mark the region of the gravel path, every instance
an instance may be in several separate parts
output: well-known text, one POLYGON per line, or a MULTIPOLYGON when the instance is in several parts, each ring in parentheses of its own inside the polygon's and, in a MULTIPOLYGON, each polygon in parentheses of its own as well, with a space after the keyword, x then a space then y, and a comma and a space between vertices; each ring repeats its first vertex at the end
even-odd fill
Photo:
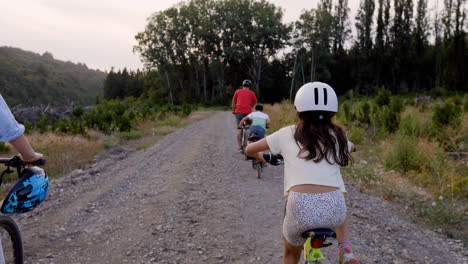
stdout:
MULTIPOLYGON (((218 112, 208 118, 172 133, 145 150, 135 152, 121 147, 107 153, 107 157, 87 169, 74 171, 71 175, 51 182, 49 197, 36 211, 14 217, 22 232, 27 263, 252 263, 281 263, 282 251, 281 228, 284 204, 282 193, 282 167, 265 167, 263 179, 257 179, 250 163, 242 160, 241 155, 235 152, 234 127, 234 118, 229 112, 218 112)), ((349 185, 348 203, 352 224, 352 243, 361 263, 468 263, 468 254, 462 244, 416 226, 389 212, 393 205, 359 192, 349 185)), ((324 250, 331 263, 336 263, 336 244, 324 250)))

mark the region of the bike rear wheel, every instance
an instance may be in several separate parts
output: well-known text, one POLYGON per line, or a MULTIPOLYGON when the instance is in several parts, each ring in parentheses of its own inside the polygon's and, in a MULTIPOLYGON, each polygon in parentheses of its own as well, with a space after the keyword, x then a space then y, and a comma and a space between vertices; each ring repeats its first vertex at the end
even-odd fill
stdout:
POLYGON ((244 155, 244 159, 247 160, 248 158, 246 151, 247 144, 248 142, 247 137, 247 133, 245 129, 243 129, 242 132, 241 142, 242 146, 242 151, 244 155))
POLYGON ((0 264, 5 263, 23 264, 23 250, 22 241, 21 237, 20 232, 14 220, 9 217, 5 216, 0 216, 0 264))
POLYGON ((261 177, 262 170, 262 166, 261 162, 256 162, 257 178, 260 179, 261 177))

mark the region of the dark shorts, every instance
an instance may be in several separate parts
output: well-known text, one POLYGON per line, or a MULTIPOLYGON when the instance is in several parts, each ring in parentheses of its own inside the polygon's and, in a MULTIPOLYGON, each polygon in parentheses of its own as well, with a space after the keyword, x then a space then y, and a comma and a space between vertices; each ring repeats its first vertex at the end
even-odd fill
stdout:
POLYGON ((249 131, 249 135, 248 140, 250 141, 263 139, 265 136, 265 130, 263 127, 254 125, 256 126, 254 126, 250 127, 249 131))
POLYGON ((241 113, 235 113, 236 121, 236 127, 239 128, 240 121, 246 116, 249 114, 241 113))

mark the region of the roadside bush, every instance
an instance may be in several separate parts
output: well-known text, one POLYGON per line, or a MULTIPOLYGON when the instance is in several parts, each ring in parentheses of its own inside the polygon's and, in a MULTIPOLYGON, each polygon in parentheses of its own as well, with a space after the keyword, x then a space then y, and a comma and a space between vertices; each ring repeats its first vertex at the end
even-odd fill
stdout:
POLYGON ((10 151, 10 147, 3 142, 0 142, 0 153, 6 153, 10 151))
POLYGON ((390 102, 390 108, 392 112, 397 113, 401 113, 404 109, 404 103, 400 96, 392 96, 390 102))
POLYGON ((54 126, 54 128, 53 128, 55 132, 65 134, 69 133, 71 130, 70 120, 68 118, 62 117, 61 117, 54 126))
POLYGON ((468 92, 466 95, 465 93, 463 107, 464 112, 468 112, 468 92))
POLYGON ((447 229, 452 226, 460 224, 463 220, 464 216, 463 210, 458 209, 456 203, 449 200, 437 200, 427 205, 420 205, 419 210, 419 216, 427 220, 429 224, 435 227, 440 228, 447 229))
POLYGON ((375 99, 375 103, 380 106, 386 106, 390 104, 390 100, 391 92, 383 87, 379 90, 378 94, 375 99))
POLYGON ((351 122, 352 120, 352 115, 350 103, 349 101, 345 101, 343 104, 343 110, 346 123, 351 122))
POLYGON ((393 169, 401 173, 405 174, 410 171, 420 172, 422 168, 425 164, 425 158, 419 149, 417 138, 407 136, 398 134, 394 142, 393 149, 386 154, 384 160, 385 160, 384 164, 386 169, 393 169))
POLYGON ((359 105, 359 112, 358 121, 362 123, 370 124, 370 121, 371 107, 368 101, 365 101, 359 105))
POLYGON ((433 125, 435 129, 440 130, 445 126, 450 126, 454 128, 456 128, 460 126, 461 122, 461 108, 458 106, 452 103, 446 103, 446 104, 442 106, 438 104, 434 107, 434 112, 432 118, 432 125, 433 125))
POLYGON ((189 116, 192 111, 192 106, 188 104, 184 103, 182 106, 182 112, 184 117, 189 116))
POLYGON ((418 137, 421 135, 421 131, 422 131, 419 117, 411 115, 408 115, 401 120, 399 126, 399 133, 403 135, 409 136, 418 137))
POLYGON ((32 133, 33 127, 32 123, 30 121, 26 120, 23 123, 23 124, 25 128, 25 133, 28 134, 32 133))
POLYGON ((348 140, 354 143, 355 144, 360 144, 362 141, 362 136, 366 128, 365 127, 351 126, 351 127, 347 129, 347 132, 348 140))
POLYGON ((46 117, 42 116, 40 120, 35 123, 35 128, 38 132, 42 134, 47 132, 48 130, 49 132, 49 121, 46 117))

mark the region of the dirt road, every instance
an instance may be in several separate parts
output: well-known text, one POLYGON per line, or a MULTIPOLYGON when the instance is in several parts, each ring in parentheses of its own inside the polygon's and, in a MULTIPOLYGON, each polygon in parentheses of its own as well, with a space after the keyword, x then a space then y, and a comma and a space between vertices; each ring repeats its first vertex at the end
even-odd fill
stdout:
MULTIPOLYGON (((229 112, 218 112, 210 117, 171 134, 144 150, 132 152, 120 147, 110 152, 107 157, 84 171, 75 171, 72 175, 51 182, 49 195, 46 201, 35 211, 15 217, 22 232, 27 263, 247 263, 281 263, 282 251, 281 229, 284 202, 282 195, 282 167, 265 167, 263 179, 257 180, 249 162, 242 160, 241 155, 235 152, 234 127, 234 118, 229 112)), ((358 192, 348 185, 348 206, 352 219, 352 243, 362 263, 467 263, 467 257, 461 244, 415 226, 390 213, 391 206, 380 200, 358 192)), ((336 244, 325 251, 331 263, 336 263, 336 244)))

